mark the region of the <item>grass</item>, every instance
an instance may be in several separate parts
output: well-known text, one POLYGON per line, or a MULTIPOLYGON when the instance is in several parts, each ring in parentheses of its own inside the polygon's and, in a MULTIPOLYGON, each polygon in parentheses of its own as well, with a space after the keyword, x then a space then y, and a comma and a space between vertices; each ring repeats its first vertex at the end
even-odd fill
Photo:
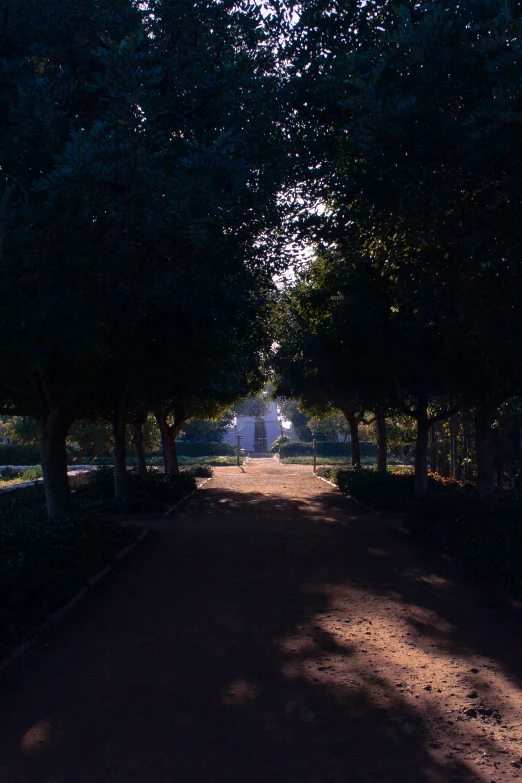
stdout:
POLYGON ((0 489, 15 485, 20 483, 24 480, 22 478, 6 479, 0 478, 0 489))
MULTIPOLYGON (((220 466, 237 465, 237 457, 232 455, 226 456, 209 456, 189 457, 178 455, 178 464, 180 468, 190 466, 203 464, 216 467, 220 466)), ((164 462, 162 457, 153 456, 147 458, 147 465, 152 466, 163 467, 164 462)), ((240 464, 243 464, 243 457, 240 457, 240 464)), ((135 464, 131 460, 126 464, 135 464)))
POLYGON ((26 469, 24 471, 11 468, 0 469, 0 489, 15 485, 27 481, 35 481, 43 476, 41 465, 37 465, 26 469))
MULTIPOLYGON (((195 458, 179 456, 178 461, 180 467, 204 464, 212 467, 237 465, 237 456, 213 456, 193 457, 195 458)), ((243 464, 243 458, 240 456, 240 464, 243 464)))

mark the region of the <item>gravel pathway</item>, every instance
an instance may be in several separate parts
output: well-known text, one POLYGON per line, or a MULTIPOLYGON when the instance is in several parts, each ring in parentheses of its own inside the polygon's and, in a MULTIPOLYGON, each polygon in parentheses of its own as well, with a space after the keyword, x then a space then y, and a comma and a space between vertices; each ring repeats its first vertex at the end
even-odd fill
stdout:
POLYGON ((243 469, 227 466, 169 517, 147 521, 153 532, 136 553, 124 563, 67 620, 0 678, 0 783, 425 783, 511 781, 522 777, 521 607, 489 588, 471 583, 454 565, 419 548, 393 528, 399 523, 363 511, 327 484, 314 477, 307 466, 281 466, 276 460, 248 460, 243 469))

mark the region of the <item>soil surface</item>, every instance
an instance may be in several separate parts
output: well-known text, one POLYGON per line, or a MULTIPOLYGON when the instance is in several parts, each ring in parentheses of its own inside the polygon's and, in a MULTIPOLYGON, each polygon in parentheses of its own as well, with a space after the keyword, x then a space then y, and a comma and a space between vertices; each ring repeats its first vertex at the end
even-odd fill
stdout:
POLYGON ((512 781, 522 777, 521 608, 490 587, 474 584, 457 566, 419 547, 396 531, 397 522, 365 511, 312 474, 307 466, 283 466, 269 459, 248 461, 243 468, 216 468, 215 477, 168 517, 148 521, 152 534, 69 618, 0 677, 0 783, 424 783, 512 781))

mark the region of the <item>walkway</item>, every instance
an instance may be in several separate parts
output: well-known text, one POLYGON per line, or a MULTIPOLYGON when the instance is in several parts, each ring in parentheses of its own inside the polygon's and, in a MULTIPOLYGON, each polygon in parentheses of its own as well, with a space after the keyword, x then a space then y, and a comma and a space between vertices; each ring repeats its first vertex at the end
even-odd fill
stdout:
POLYGON ((223 468, 167 522, 155 522, 153 535, 60 627, 0 678, 0 783, 427 783, 512 781, 522 774, 522 671, 520 607, 509 605, 500 594, 474 586, 451 564, 418 548, 395 531, 393 522, 362 511, 328 485, 312 476, 309 468, 282 467, 272 460, 255 460, 242 469, 223 468))

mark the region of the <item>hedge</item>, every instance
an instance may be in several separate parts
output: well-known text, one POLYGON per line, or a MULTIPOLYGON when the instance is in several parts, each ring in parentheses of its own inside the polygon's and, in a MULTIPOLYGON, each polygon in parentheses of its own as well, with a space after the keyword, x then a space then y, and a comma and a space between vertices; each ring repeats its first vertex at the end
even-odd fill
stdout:
POLYGON ((35 445, 7 444, 0 444, 0 465, 36 465, 40 463, 41 459, 39 446, 35 445))
POLYGON ((114 469, 107 466, 92 472, 85 483, 75 493, 76 500, 107 511, 124 513, 128 512, 147 511, 161 507, 165 503, 175 503, 184 498, 197 488, 196 472, 183 472, 171 475, 152 469, 148 470, 146 475, 141 475, 134 471, 127 473, 127 500, 119 502, 114 499, 114 469))
MULTIPOLYGON (((346 457, 348 460, 351 456, 351 443, 338 443, 334 442, 316 441, 316 448, 317 456, 322 457, 346 457)), ((279 449, 280 458, 296 456, 313 456, 313 444, 308 442, 302 442, 296 441, 290 443, 282 444, 279 449)), ((378 452, 378 448, 375 444, 368 442, 360 442, 361 457, 377 457, 378 452)))
POLYGON ((477 487, 473 483, 444 478, 437 474, 428 474, 428 494, 418 499, 413 497, 414 475, 410 472, 380 474, 370 469, 341 469, 333 468, 320 468, 319 475, 332 481, 343 491, 365 505, 381 511, 406 511, 407 515, 404 524, 422 543, 443 552, 464 563, 478 576, 496 580, 515 593, 522 592, 522 497, 514 493, 486 501, 479 498, 477 487))
POLYGON ((341 490, 365 505, 380 511, 399 512, 406 511, 411 501, 413 485, 411 475, 406 474, 380 473, 368 468, 341 469, 333 467, 333 468, 320 468, 318 475, 335 483, 341 490))
POLYGON ((212 456, 230 456, 236 453, 234 446, 227 442, 176 442, 176 449, 179 456, 195 457, 212 456))
POLYGON ((429 494, 413 502, 404 525, 423 543, 439 550, 466 564, 473 572, 481 577, 497 580, 514 593, 522 592, 522 498, 516 494, 488 501, 481 500, 476 493, 464 492, 444 492, 429 494))
POLYGON ((95 509, 78 506, 74 523, 52 519, 47 516, 43 486, 39 485, 23 491, 8 493, 9 501, 0 508, 0 660, 9 654, 12 648, 33 635, 36 627, 85 585, 85 581, 112 560, 116 553, 135 537, 135 532, 107 518, 95 509))

